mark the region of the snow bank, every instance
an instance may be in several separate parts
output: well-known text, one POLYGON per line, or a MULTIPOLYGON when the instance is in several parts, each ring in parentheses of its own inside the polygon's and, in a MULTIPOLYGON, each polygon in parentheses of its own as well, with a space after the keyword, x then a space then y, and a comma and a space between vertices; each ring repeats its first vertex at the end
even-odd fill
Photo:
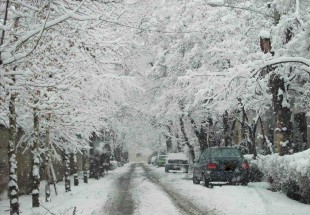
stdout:
MULTIPOLYGON (((44 187, 46 183, 45 181, 41 181, 39 190, 40 194, 40 208, 32 208, 32 195, 24 195, 19 197, 21 214, 26 215, 49 215, 53 214, 62 215, 72 215, 74 210, 76 215, 100 215, 105 214, 104 206, 108 201, 112 193, 115 193, 115 188, 117 180, 121 175, 129 171, 129 165, 124 165, 123 167, 113 170, 105 177, 98 180, 94 179, 89 179, 89 183, 80 183, 79 186, 73 186, 71 192, 65 192, 65 186, 64 182, 57 183, 58 195, 55 194, 52 186, 51 189, 51 202, 45 202, 44 187)), ((9 198, 4 200, 0 201, 0 214, 9 214, 9 198)), ((79 177, 81 181, 83 177, 81 173, 79 177)))
POLYGON ((263 172, 264 176, 268 181, 271 185, 271 190, 282 190, 289 197, 300 201, 305 203, 310 204, 310 148, 308 150, 290 155, 280 156, 276 154, 264 156, 260 155, 256 161, 252 160, 251 159, 250 163, 256 165, 263 172))
POLYGON ((310 205, 306 205, 291 199, 286 196, 281 192, 273 192, 267 189, 271 186, 265 182, 259 182, 251 183, 247 186, 232 186, 228 185, 220 187, 215 185, 213 189, 205 188, 202 182, 200 185, 193 184, 192 180, 185 179, 187 175, 183 173, 169 174, 165 173, 163 168, 156 168, 152 167, 152 170, 157 174, 159 179, 162 183, 169 184, 169 187, 179 194, 182 198, 187 199, 202 210, 210 212, 210 214, 225 215, 309 215, 310 205))

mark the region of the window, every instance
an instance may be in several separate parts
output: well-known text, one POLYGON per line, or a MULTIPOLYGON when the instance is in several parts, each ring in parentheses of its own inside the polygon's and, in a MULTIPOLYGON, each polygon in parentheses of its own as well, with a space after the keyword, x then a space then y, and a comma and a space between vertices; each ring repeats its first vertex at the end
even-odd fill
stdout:
POLYGON ((220 149, 213 149, 212 152, 212 157, 215 158, 223 158, 227 157, 225 158, 234 157, 240 157, 241 155, 240 156, 240 151, 237 149, 224 148, 220 149))

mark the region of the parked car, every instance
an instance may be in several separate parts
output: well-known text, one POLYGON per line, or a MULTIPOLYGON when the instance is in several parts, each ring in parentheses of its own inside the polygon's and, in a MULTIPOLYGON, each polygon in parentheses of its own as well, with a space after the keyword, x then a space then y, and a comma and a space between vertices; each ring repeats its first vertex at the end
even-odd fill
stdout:
POLYGON ((112 160, 111 162, 110 160, 109 170, 113 170, 117 168, 118 166, 118 162, 114 160, 112 160))
POLYGON ((165 155, 157 155, 155 162, 155 165, 159 167, 165 166, 166 161, 166 157, 168 156, 165 155))
POLYGON ((186 173, 188 173, 189 164, 188 163, 188 159, 186 155, 182 153, 171 153, 167 155, 165 167, 165 172, 169 173, 170 170, 181 170, 186 173))
POLYGON ((243 185, 247 185, 249 180, 249 172, 250 168, 249 164, 242 154, 239 149, 235 148, 225 147, 213 147, 204 150, 194 166, 193 177, 193 183, 198 184, 202 181, 204 181, 205 186, 208 187, 210 186, 210 182, 225 182, 233 184, 239 183, 243 185))
POLYGON ((153 156, 151 159, 151 164, 154 165, 155 165, 155 161, 157 156, 153 156))

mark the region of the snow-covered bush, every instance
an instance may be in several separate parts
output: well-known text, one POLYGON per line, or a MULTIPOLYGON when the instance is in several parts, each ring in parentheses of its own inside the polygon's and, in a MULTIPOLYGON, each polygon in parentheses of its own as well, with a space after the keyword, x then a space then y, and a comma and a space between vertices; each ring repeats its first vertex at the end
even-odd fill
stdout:
POLYGON ((261 170, 258 166, 258 160, 254 160, 253 158, 253 154, 247 154, 243 156, 247 159, 246 160, 250 163, 250 170, 249 181, 252 182, 261 182, 263 179, 264 175, 261 170))
POLYGON ((262 156, 263 155, 258 156, 257 160, 250 160, 250 157, 247 158, 253 166, 257 166, 260 171, 264 174, 264 178, 271 184, 271 189, 276 191, 280 191, 284 192, 287 196, 294 199, 305 203, 310 204, 310 148, 308 150, 290 155, 280 156, 277 154, 262 156))

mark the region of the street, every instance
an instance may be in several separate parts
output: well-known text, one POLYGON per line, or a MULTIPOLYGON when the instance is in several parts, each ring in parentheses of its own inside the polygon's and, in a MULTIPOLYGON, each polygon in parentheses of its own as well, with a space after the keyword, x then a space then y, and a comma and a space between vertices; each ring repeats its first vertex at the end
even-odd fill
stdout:
POLYGON ((147 214, 151 215, 162 214, 199 214, 256 214, 268 214, 272 215, 281 214, 308 214, 310 207, 288 198, 282 193, 269 191, 267 183, 251 183, 247 186, 216 186, 212 189, 205 188, 203 184, 197 185, 192 184, 191 173, 188 174, 179 172, 165 173, 163 167, 158 168, 144 163, 130 163, 126 168, 127 170, 117 176, 114 191, 110 196, 104 207, 104 212, 110 215, 135 214, 147 214))
POLYGON ((146 164, 142 163, 132 163, 130 166, 129 171, 119 176, 116 186, 117 187, 113 196, 112 201, 107 201, 105 208, 109 215, 133 214, 182 214, 187 215, 216 214, 212 211, 194 204, 193 204, 192 200, 185 195, 180 194, 177 190, 170 186, 170 182, 166 182, 160 178, 160 176, 153 171, 153 169, 146 164), (136 209, 135 213, 133 209, 136 209))
MULTIPOLYGON (((57 214, 72 215, 74 210, 76 215, 187 215, 225 215, 308 215, 310 210, 310 205, 303 204, 288 198, 282 192, 273 192, 268 189, 268 184, 264 182, 255 183, 251 183, 247 186, 215 186, 211 189, 204 187, 203 182, 199 185, 194 185, 191 179, 191 173, 186 174, 178 171, 165 173, 163 167, 157 167, 144 163, 129 163, 110 172, 102 178, 98 180, 94 179, 90 179, 88 184, 82 183, 78 186, 74 187, 71 192, 65 192, 64 185, 64 181, 57 184, 58 193, 57 197, 53 191, 51 194, 52 202, 44 202, 44 183, 41 183, 40 194, 40 199, 41 207, 37 208, 31 208, 31 195, 25 195, 20 197, 21 208, 25 215, 52 215, 57 214)), ((8 200, 0 201, 0 213, 7 213, 9 205, 8 200)))

